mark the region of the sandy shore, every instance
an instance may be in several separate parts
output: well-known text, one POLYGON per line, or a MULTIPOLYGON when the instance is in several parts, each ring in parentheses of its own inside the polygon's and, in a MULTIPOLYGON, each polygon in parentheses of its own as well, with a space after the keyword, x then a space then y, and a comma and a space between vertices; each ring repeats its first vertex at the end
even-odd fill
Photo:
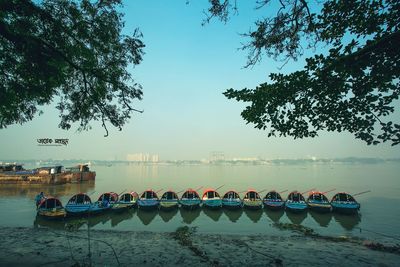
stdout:
MULTIPOLYGON (((193 233, 187 231, 171 233, 133 232, 90 230, 91 241, 90 245, 92 266, 102 266, 136 264, 143 266, 237 266, 325 266, 329 264, 333 266, 398 266, 400 259, 399 251, 392 253, 373 250, 366 247, 364 242, 340 242, 307 236, 297 233, 287 237, 260 235, 217 235, 193 233)), ((46 229, 4 227, 0 229, 0 266, 81 266, 89 263, 88 251, 87 231, 83 230, 69 232, 46 229)))

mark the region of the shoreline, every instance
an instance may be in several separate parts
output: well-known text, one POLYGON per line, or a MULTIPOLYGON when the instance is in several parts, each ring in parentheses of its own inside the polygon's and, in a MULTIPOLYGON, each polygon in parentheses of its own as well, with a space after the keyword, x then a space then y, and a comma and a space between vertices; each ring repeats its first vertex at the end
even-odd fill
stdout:
POLYGON ((400 255, 397 244, 395 251, 383 250, 378 247, 368 247, 370 243, 364 240, 344 240, 339 237, 328 238, 295 231, 289 236, 275 236, 263 234, 253 235, 213 234, 196 233, 195 228, 182 227, 173 232, 120 231, 110 230, 90 230, 90 242, 91 260, 89 260, 88 231, 71 229, 67 231, 44 228, 14 227, 1 227, 0 234, 4 238, 0 245, 0 266, 36 266, 40 265, 63 266, 77 266, 92 263, 93 266, 116 265, 125 265, 131 263, 136 263, 142 266, 185 266, 194 264, 202 266, 240 266, 244 265, 265 266, 311 266, 324 264, 358 266, 397 266, 400 259, 400 255))

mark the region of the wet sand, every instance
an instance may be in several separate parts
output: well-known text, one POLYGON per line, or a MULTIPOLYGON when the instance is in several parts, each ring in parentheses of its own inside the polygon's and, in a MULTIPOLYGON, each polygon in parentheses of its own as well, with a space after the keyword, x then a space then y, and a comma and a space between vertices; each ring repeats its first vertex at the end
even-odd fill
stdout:
MULTIPOLYGON (((398 252, 393 253, 371 250, 365 246, 365 241, 337 242, 295 233, 290 236, 205 234, 195 233, 184 233, 184 239, 179 239, 175 233, 166 233, 101 230, 90 230, 90 238, 91 261, 93 266, 138 264, 142 266, 186 266, 190 265, 203 266, 317 266, 324 266, 330 264, 336 266, 398 266, 400 259, 398 252)), ((1 240, 0 245, 0 266, 77 266, 89 263, 88 251, 87 231, 83 230, 73 231, 53 230, 44 228, 28 228, 2 227, 0 231, 1 240)))

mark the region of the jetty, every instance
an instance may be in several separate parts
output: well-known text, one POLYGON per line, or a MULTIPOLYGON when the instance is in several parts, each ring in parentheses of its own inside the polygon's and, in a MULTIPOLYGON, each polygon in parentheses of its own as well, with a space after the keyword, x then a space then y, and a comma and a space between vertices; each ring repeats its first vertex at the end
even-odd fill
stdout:
POLYGON ((76 166, 72 167, 65 168, 60 165, 55 166, 41 167, 27 170, 23 168, 22 164, 12 163, 7 163, 3 164, 0 164, 0 184, 16 184, 20 185, 29 184, 59 184, 74 183, 86 181, 95 181, 96 172, 90 170, 88 164, 80 164, 76 166))

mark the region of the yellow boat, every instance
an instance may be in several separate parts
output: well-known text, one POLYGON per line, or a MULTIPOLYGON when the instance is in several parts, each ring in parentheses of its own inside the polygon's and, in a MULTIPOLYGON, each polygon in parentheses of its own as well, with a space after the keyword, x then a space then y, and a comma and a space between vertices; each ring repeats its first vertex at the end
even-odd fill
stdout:
POLYGON ((37 213, 38 215, 48 219, 61 219, 65 217, 66 216, 66 212, 60 200, 56 198, 52 197, 47 197, 49 198, 43 198, 37 207, 37 213))
POLYGON ((243 199, 243 207, 250 209, 261 209, 263 204, 262 201, 262 200, 259 195, 255 190, 248 190, 245 195, 243 199))

